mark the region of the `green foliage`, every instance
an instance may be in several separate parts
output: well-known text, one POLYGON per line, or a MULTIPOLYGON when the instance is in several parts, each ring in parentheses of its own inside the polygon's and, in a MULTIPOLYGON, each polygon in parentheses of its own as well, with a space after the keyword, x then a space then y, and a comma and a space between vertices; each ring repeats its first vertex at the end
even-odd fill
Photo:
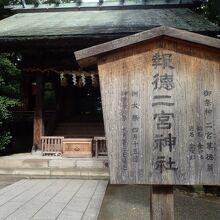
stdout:
POLYGON ((20 72, 16 67, 16 66, 9 60, 13 58, 6 54, 0 54, 0 94, 2 94, 7 97, 12 98, 18 98, 19 96, 19 89, 20 85, 19 82, 20 76, 20 72))
POLYGON ((4 6, 5 4, 4 0, 0 0, 0 20, 4 18, 6 13, 4 9, 4 6))
POLYGON ((11 136, 10 137, 10 132, 6 130, 7 128, 8 123, 12 117, 12 112, 11 112, 14 107, 18 105, 18 101, 16 100, 11 99, 3 96, 0 96, 0 150, 4 149, 10 142, 11 136))
POLYGON ((201 14, 205 16, 211 21, 219 25, 220 27, 220 1, 218 0, 208 0, 206 1, 198 8, 195 10, 200 14, 201 14))
POLYGON ((20 73, 18 69, 12 64, 7 55, 0 55, 0 150, 4 149, 10 142, 11 138, 10 131, 9 133, 8 127, 9 123, 12 119, 12 111, 15 107, 19 105, 19 99, 18 101, 19 93, 19 81, 20 73))

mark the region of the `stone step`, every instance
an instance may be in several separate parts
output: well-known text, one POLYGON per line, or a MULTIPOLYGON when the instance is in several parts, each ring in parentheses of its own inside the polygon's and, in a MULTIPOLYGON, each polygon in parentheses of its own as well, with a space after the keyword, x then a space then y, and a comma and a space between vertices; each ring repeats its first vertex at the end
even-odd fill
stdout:
POLYGON ((74 168, 2 168, 1 166, 0 171, 0 175, 14 175, 29 176, 32 178, 33 176, 50 177, 74 178, 78 178, 95 179, 109 179, 109 171, 107 168, 97 169, 74 168))
POLYGON ((44 160, 43 157, 39 157, 38 159, 32 158, 27 159, 19 158, 2 157, 0 160, 0 168, 38 168, 88 168, 106 168, 108 163, 108 162, 107 158, 58 158, 46 157, 44 160))

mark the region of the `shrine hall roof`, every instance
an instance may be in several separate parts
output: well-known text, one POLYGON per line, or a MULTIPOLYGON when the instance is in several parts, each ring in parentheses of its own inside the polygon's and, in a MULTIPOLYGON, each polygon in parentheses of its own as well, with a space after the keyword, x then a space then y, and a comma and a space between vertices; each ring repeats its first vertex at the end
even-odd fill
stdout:
POLYGON ((199 33, 215 32, 220 33, 220 28, 203 17, 196 14, 189 9, 183 8, 177 8, 173 9, 149 9, 123 10, 89 11, 56 12, 25 13, 19 13, 0 21, 0 42, 18 40, 44 39, 81 36, 109 35, 122 33, 131 34, 151 29, 163 25, 199 33))

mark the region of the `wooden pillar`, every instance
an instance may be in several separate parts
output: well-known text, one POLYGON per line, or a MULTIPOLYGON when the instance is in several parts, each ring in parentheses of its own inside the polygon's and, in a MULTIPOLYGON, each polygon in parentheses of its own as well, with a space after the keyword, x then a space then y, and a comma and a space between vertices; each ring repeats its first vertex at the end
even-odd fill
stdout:
POLYGON ((22 101, 21 109, 22 111, 26 111, 28 110, 29 100, 30 90, 29 92, 30 82, 30 78, 27 74, 23 72, 22 75, 21 90, 21 100, 22 98, 21 103, 22 101))
POLYGON ((44 88, 43 77, 42 75, 37 75, 36 78, 36 99, 34 117, 34 125, 33 144, 33 149, 36 150, 41 150, 41 146, 40 148, 41 142, 41 136, 45 135, 44 134, 44 129, 43 110, 43 92, 44 88))
POLYGON ((169 185, 155 185, 151 187, 151 206, 150 210, 151 214, 151 220, 174 220, 174 201, 173 190, 173 186, 169 185))
POLYGON ((54 75, 52 81, 52 85, 55 92, 56 100, 56 111, 59 112, 60 110, 62 98, 61 93, 60 78, 60 76, 58 76, 54 75))

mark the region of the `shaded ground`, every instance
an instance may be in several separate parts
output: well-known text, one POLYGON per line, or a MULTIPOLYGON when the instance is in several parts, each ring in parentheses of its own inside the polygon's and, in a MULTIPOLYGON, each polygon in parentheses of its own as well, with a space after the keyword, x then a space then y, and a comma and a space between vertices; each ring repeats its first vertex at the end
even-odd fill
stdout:
POLYGON ((99 216, 98 220, 146 220, 150 219, 149 210, 150 205, 149 200, 150 202, 149 191, 149 187, 138 185, 109 185, 106 192, 99 216))
POLYGON ((17 176, 12 176, 0 175, 0 189, 1 189, 13 183, 22 179, 24 178, 17 176))
MULTIPOLYGON (((103 203, 101 209, 98 220, 149 220, 150 200, 149 187, 140 185, 111 185, 107 189, 103 203)), ((214 197, 206 198, 192 197, 185 195, 181 192, 175 191, 174 197, 175 207, 175 220, 220 220, 220 198, 214 197)))
POLYGON ((184 195, 181 193, 175 193, 174 201, 175 203, 175 219, 180 220, 219 220, 220 218, 220 198, 212 199, 212 200, 204 198, 191 197, 184 195))

